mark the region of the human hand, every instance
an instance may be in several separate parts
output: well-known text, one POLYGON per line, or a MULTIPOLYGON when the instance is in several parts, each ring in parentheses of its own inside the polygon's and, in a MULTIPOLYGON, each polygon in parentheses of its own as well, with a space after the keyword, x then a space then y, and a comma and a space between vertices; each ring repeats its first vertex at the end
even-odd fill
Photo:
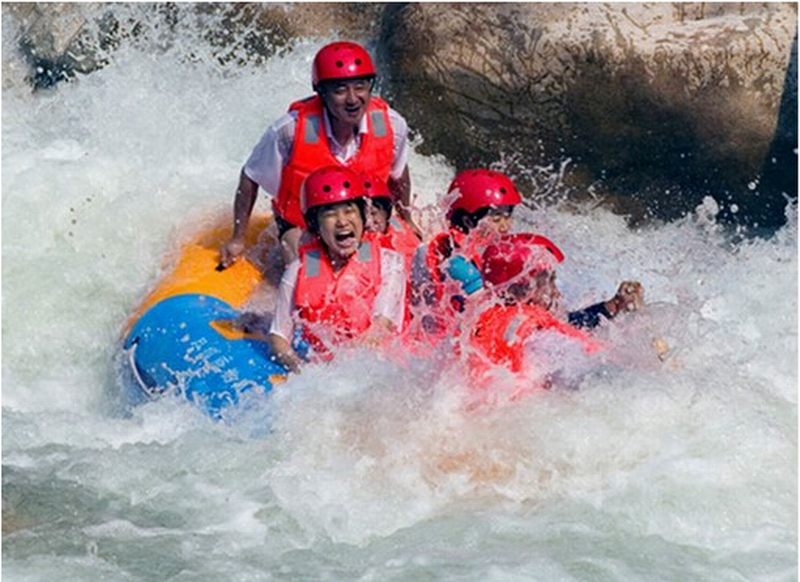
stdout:
POLYGON ((356 342, 370 348, 377 348, 384 344, 391 335, 395 332, 395 328, 392 322, 388 319, 380 315, 375 315, 371 326, 356 342))
POLYGON ((222 270, 233 264, 244 252, 245 248, 245 244, 243 240, 235 238, 232 238, 221 247, 219 263, 217 269, 222 270))
POLYGON ((612 317, 623 311, 635 311, 644 306, 644 291, 642 286, 639 282, 633 281, 623 281, 620 285, 615 296, 610 300, 606 302, 606 307, 612 317))
POLYGON ((290 372, 299 374, 303 361, 293 348, 290 342, 278 334, 271 333, 265 338, 272 354, 272 359, 280 364, 290 372))
POLYGON ((276 353, 274 355, 275 360, 290 372, 296 374, 300 374, 303 361, 292 349, 276 353))

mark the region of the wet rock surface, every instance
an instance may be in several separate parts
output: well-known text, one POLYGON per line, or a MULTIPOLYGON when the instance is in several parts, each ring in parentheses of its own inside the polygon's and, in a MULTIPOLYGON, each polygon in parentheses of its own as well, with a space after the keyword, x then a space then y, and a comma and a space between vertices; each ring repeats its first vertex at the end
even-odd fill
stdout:
POLYGON ((611 3, 483 3, 156 4, 3 4, 3 19, 13 15, 22 25, 13 43, 30 67, 26 77, 33 88, 45 88, 104 67, 122 42, 141 42, 166 48, 185 36, 208 47, 221 68, 258 63, 286 50, 299 38, 352 38, 379 47, 380 89, 423 137, 423 152, 444 154, 457 168, 494 164, 511 173, 531 199, 596 199, 638 220, 675 218, 694 209, 707 194, 720 201, 722 217, 749 225, 772 228, 785 222, 786 199, 797 196, 797 134, 796 3, 611 3))
MULTIPOLYGON (((760 225, 783 223, 785 202, 780 193, 758 190, 758 179, 774 136, 796 25, 796 6, 781 4, 530 4, 410 4, 393 9, 384 42, 393 64, 395 102, 416 127, 424 123, 427 148, 444 153, 460 167, 494 162, 502 152, 511 171, 572 160, 557 195, 603 198, 635 217, 677 218, 708 195, 728 203, 722 210, 730 218, 760 225)), ((795 175, 792 194, 796 197, 796 153, 793 164, 781 168, 785 175, 795 175)), ((547 185, 537 184, 534 175, 530 185, 532 192, 547 196, 547 185)), ((796 73, 794 87, 786 86, 796 104, 796 73)), ((796 115, 782 121, 796 128, 796 115)), ((784 138, 783 150, 792 147, 784 138)))

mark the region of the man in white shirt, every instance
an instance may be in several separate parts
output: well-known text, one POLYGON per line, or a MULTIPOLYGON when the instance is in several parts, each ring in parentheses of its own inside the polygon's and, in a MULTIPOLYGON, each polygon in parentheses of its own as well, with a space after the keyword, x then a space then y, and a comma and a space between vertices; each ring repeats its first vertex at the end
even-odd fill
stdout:
POLYGON ((376 72, 369 54, 358 44, 347 42, 335 42, 324 47, 316 54, 312 70, 312 83, 316 95, 292 104, 289 111, 266 130, 242 169, 234 203, 234 226, 232 238, 220 250, 220 267, 227 267, 245 251, 245 235, 259 187, 271 196, 285 264, 296 257, 300 236, 305 225, 299 207, 299 189, 306 176, 318 167, 334 164, 345 165, 359 173, 367 173, 385 180, 389 185, 400 214, 410 223, 410 178, 407 166, 408 150, 408 127, 404 118, 372 93, 376 72))

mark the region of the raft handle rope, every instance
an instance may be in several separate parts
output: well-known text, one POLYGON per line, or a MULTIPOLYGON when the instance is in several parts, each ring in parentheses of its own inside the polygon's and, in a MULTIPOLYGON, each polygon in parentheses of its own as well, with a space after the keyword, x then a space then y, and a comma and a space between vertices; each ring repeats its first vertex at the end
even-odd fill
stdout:
POLYGON ((151 399, 155 399, 159 395, 163 394, 164 390, 160 390, 157 386, 152 386, 146 382, 141 373, 135 359, 135 352, 138 345, 138 338, 132 342, 131 346, 127 351, 129 366, 138 385, 151 399))

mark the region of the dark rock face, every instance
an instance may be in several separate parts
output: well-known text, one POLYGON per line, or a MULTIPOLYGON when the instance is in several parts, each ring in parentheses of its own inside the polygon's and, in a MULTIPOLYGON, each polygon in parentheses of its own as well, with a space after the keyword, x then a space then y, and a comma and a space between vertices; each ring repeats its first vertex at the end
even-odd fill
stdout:
POLYGON ((761 172, 761 179, 751 196, 751 206, 768 207, 770 216, 779 214, 785 207, 781 200, 797 199, 798 185, 798 118, 797 114, 798 102, 798 38, 795 34, 789 65, 786 72, 784 87, 775 131, 769 151, 765 159, 761 172))
POLYGON ((460 168, 493 164, 508 171, 531 198, 599 199, 636 219, 673 219, 695 208, 707 194, 722 203, 722 217, 746 224, 773 227, 785 222, 786 198, 797 198, 797 93, 796 44, 797 4, 788 3, 611 3, 489 3, 105 4, 4 4, 2 12, 23 22, 17 46, 30 64, 30 85, 39 89, 104 66, 117 46, 126 41, 166 47, 177 38, 193 34, 188 46, 203 42, 223 68, 257 63, 289 49, 296 38, 340 36, 377 45, 381 91, 424 137, 423 152, 442 154, 460 168))
MULTIPOLYGON (((383 43, 391 63, 396 106, 410 118, 412 126, 424 128, 425 148, 443 153, 460 167, 497 162, 502 152, 507 169, 522 177, 524 169, 572 160, 558 195, 603 197, 637 218, 656 217, 670 220, 693 208, 707 194, 729 204, 722 214, 762 226, 783 223, 785 201, 766 205, 763 197, 775 197, 761 189, 762 199, 753 196, 751 184, 757 180, 772 140, 797 18, 795 4, 438 4, 397 5, 387 14, 383 43)), ((542 193, 534 179, 529 189, 542 193)))

